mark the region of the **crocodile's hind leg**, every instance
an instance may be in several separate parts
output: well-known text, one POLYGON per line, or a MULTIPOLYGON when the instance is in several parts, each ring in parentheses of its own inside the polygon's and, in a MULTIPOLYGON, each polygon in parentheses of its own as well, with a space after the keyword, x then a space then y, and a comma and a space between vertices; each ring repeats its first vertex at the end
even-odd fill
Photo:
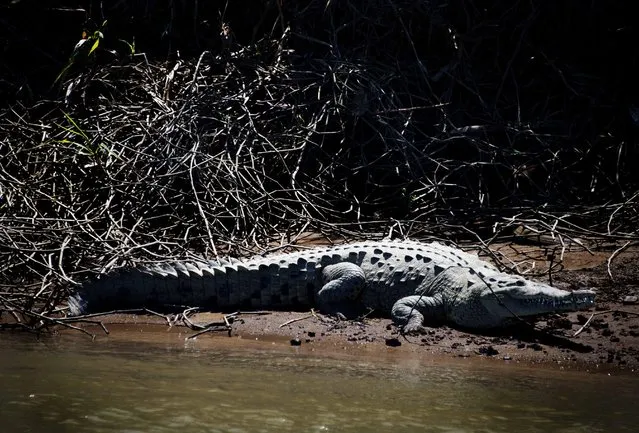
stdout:
POLYGON ((353 263, 349 262, 343 262, 332 265, 329 265, 324 268, 322 273, 324 284, 317 294, 317 303, 321 311, 330 314, 346 315, 348 317, 355 317, 358 305, 357 299, 365 287, 366 281, 364 272, 360 267, 353 263))
POLYGON ((402 333, 422 333, 426 328, 422 325, 425 323, 443 323, 446 318, 446 311, 445 298, 452 293, 458 293, 462 287, 466 287, 467 283, 467 270, 459 267, 449 267, 438 274, 427 286, 419 288, 416 293, 426 293, 433 296, 419 295, 413 295, 402 298, 395 302, 391 312, 392 318, 397 325, 401 327, 402 333))

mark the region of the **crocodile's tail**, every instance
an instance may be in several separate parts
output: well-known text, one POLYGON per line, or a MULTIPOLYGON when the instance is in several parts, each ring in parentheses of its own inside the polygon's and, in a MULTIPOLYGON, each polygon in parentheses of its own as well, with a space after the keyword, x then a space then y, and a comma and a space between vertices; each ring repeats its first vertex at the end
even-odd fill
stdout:
POLYGON ((87 302, 80 293, 78 290, 69 296, 68 301, 69 316, 77 316, 81 315, 86 314, 88 310, 87 307, 87 302))
POLYGON ((167 263, 135 268, 123 268, 101 275, 85 284, 68 298, 69 314, 73 316, 109 311, 146 308, 161 311, 179 311, 192 306, 221 311, 239 307, 249 309, 307 306, 311 303, 314 292, 315 272, 314 267, 307 269, 297 264, 282 266, 274 264, 247 264, 235 259, 214 261, 167 263))
POLYGON ((239 260, 230 259, 214 261, 202 262, 165 263, 139 267, 123 267, 101 275, 87 282, 68 297, 69 314, 73 316, 115 310, 147 308, 165 310, 202 304, 207 293, 213 303, 229 303, 228 295, 231 290, 241 296, 239 285, 234 284, 229 288, 229 276, 238 272, 239 260), (217 300, 218 293, 221 297, 226 294, 226 300, 217 300))

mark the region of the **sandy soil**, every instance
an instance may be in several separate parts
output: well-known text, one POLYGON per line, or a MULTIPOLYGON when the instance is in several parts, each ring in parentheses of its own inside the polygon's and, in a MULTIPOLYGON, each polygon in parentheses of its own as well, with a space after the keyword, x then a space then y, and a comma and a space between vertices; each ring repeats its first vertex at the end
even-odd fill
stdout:
MULTIPOLYGON (((475 359, 489 359, 493 362, 517 364, 537 364, 553 368, 602 372, 622 372, 639 375, 639 303, 627 297, 639 296, 639 248, 628 249, 617 255, 609 266, 607 262, 615 248, 593 253, 566 251, 561 258, 561 251, 555 247, 522 246, 509 244, 495 247, 496 255, 510 258, 521 269, 543 270, 548 268, 550 257, 560 270, 552 273, 552 284, 561 288, 591 288, 597 291, 597 307, 591 311, 563 314, 554 314, 516 327, 489 333, 472 333, 443 326, 430 329, 426 335, 402 337, 389 318, 366 318, 360 321, 339 322, 329 317, 302 312, 283 312, 243 313, 231 318, 231 331, 211 332, 197 336, 198 342, 208 338, 211 344, 224 344, 222 339, 232 339, 235 343, 243 341, 253 347, 260 342, 269 347, 300 346, 317 354, 324 353, 347 352, 352 354, 389 356, 444 357, 475 359)), ((102 318, 113 338, 117 336, 119 324, 125 324, 126 328, 155 325, 165 323, 164 319, 150 316, 114 315, 102 318)), ((215 313, 198 313, 189 318, 194 323, 204 325, 213 322, 222 322, 224 315, 215 313)), ((192 336, 196 333, 177 322, 180 336, 192 336)), ((548 272, 537 279, 548 281, 548 272)), ((99 329, 88 325, 91 331, 98 333, 99 329)))

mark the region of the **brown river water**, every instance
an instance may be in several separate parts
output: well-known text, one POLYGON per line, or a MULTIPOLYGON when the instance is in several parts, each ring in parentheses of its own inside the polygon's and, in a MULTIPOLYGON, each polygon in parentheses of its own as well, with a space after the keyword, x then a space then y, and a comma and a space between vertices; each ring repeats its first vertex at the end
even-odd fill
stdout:
POLYGON ((46 337, 39 340, 22 335, 0 334, 0 433, 44 432, 49 433, 66 432, 357 432, 545 432, 639 432, 639 377, 559 371, 537 368, 407 357, 366 358, 319 356, 290 347, 276 350, 243 349, 187 342, 182 345, 128 341, 109 338, 94 342, 82 336, 75 338, 46 337))

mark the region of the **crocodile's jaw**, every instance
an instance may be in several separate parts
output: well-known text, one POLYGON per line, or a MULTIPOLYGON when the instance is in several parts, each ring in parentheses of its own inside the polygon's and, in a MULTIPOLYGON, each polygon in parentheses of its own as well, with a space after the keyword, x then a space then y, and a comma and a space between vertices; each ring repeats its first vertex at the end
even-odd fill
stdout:
POLYGON ((503 318, 505 324, 519 317, 533 316, 555 312, 575 311, 587 309, 595 305, 595 293, 590 290, 565 291, 544 284, 526 280, 526 285, 514 287, 487 288, 482 292, 481 302, 486 310, 496 319, 503 318))
POLYGON ((447 316, 450 321, 463 328, 476 329, 487 329, 507 326, 511 325, 521 318, 555 312, 574 311, 589 308, 594 305, 595 292, 589 290, 565 291, 544 284, 514 276, 503 274, 485 277, 474 274, 468 274, 468 286, 457 294, 451 293, 447 295, 447 316))

